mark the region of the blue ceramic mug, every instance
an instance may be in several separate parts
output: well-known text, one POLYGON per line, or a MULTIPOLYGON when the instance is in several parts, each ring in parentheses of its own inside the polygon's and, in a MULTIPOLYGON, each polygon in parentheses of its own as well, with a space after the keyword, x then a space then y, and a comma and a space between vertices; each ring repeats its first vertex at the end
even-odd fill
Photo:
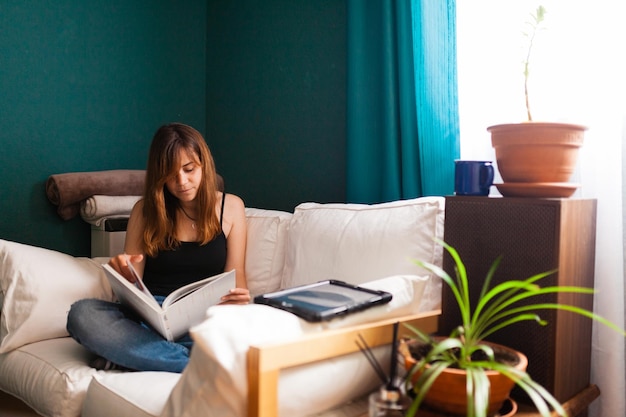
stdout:
POLYGON ((489 195, 490 188, 493 183, 494 175, 494 168, 491 161, 479 161, 455 160, 455 195, 476 196, 485 196, 489 195))

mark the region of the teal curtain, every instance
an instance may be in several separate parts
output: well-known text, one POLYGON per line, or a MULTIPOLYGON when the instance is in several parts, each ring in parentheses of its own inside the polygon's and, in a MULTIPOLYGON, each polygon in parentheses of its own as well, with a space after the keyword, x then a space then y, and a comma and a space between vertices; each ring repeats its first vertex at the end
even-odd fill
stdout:
POLYGON ((453 193, 454 179, 454 159, 459 157, 459 133, 456 64, 455 0, 348 0, 347 127, 347 198, 348 202, 373 203, 431 195, 447 195, 453 193))

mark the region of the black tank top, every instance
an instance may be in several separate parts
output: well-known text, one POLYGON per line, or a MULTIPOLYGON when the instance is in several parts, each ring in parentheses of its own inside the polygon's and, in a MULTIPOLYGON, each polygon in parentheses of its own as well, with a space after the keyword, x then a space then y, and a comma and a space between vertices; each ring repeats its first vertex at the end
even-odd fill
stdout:
MULTIPOLYGON (((226 260, 226 236, 221 230, 216 237, 205 245, 195 242, 183 242, 173 250, 161 250, 153 257, 147 256, 144 271, 144 281, 152 294, 166 296, 176 289, 193 282, 224 272, 226 260)), ((223 193, 222 206, 220 216, 220 226, 222 225, 225 195, 223 193)))

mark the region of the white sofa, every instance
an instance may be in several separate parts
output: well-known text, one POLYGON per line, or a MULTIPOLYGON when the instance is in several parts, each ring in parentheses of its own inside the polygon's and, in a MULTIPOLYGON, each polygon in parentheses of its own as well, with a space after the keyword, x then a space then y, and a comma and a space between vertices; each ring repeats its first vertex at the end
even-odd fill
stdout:
MULTIPOLYGON (((380 384, 365 358, 353 347, 355 332, 367 331, 362 324, 404 317, 435 316, 440 308, 441 283, 418 268, 411 260, 420 259, 440 264, 443 251, 432 238, 443 238, 444 199, 438 196, 373 205, 304 203, 295 208, 294 213, 248 208, 246 212, 248 224, 246 272, 252 296, 330 278, 389 291, 394 295, 391 303, 322 324, 308 323, 284 311, 261 305, 209 307, 205 321, 190 329, 195 342, 189 365, 183 373, 99 371, 87 366, 93 356, 69 337, 65 329, 66 312, 74 301, 88 297, 114 299, 100 265, 105 259, 78 258, 41 248, 0 240, 0 389, 22 400, 40 415, 53 417, 144 416, 237 416, 261 414, 259 407, 281 416, 331 415, 344 416, 364 413, 362 406, 349 401, 365 396, 380 384), (256 377, 265 371, 257 346, 283 347, 274 351, 277 356, 297 356, 301 350, 309 359, 288 360, 290 368, 274 377, 277 399, 264 398, 268 383, 257 384, 256 377), (328 343, 315 344, 320 337, 335 334, 337 357, 321 360, 318 354, 328 343), (351 339, 333 328, 351 329, 351 339), (248 374, 256 379, 251 389, 248 385, 248 374)), ((383 359, 389 349, 378 348, 376 353, 383 359)))

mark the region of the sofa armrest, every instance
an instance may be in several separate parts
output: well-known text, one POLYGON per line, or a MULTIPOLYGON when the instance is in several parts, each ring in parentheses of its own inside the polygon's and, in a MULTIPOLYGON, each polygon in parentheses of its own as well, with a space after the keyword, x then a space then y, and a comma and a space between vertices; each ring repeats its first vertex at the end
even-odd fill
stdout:
POLYGON ((284 369, 352 353, 359 350, 356 341, 360 333, 368 344, 372 348, 390 343, 393 333, 393 326, 396 322, 409 323, 427 333, 432 333, 436 331, 440 309, 427 312, 388 319, 350 327, 309 334, 292 342, 276 344, 266 344, 262 346, 251 346, 248 351, 247 358, 248 392, 248 417, 274 417, 278 415, 278 383, 280 371, 284 369))

